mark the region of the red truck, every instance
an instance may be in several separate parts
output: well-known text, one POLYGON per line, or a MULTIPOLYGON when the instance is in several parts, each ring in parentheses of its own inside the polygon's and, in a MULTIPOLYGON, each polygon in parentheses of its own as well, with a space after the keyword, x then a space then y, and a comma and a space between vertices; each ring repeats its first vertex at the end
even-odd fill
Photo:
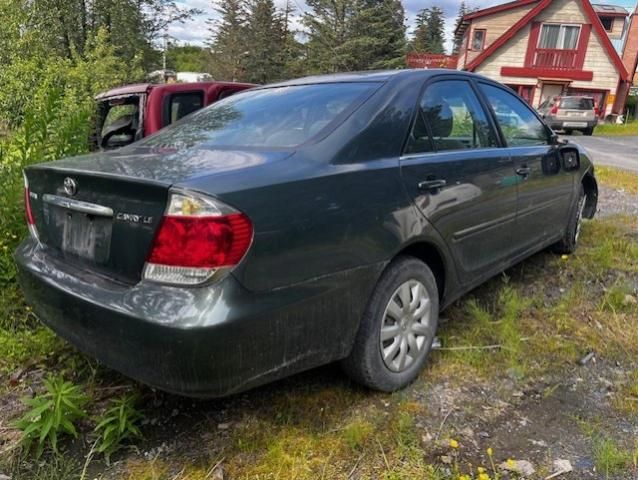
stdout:
POLYGON ((207 105, 238 92, 256 86, 251 84, 228 82, 197 82, 199 83, 143 84, 136 84, 119 87, 102 93, 96 97, 97 105, 96 128, 93 146, 97 149, 112 149, 122 147, 151 134, 189 114, 207 105))

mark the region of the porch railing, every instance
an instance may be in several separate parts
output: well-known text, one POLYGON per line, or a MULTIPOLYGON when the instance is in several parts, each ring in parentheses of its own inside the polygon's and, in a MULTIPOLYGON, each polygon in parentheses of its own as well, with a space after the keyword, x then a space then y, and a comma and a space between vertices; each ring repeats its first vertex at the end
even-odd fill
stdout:
POLYGON ((577 50, 555 49, 545 49, 537 48, 534 57, 532 67, 561 70, 567 70, 576 68, 577 50))

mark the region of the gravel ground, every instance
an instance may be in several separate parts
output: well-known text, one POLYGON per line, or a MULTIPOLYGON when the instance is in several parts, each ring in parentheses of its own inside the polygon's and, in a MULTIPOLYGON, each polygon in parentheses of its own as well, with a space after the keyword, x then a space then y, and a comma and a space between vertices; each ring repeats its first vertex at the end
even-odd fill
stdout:
POLYGON ((604 186, 599 186, 599 194, 597 216, 606 216, 615 214, 638 215, 638 196, 630 193, 622 189, 617 189, 604 186))

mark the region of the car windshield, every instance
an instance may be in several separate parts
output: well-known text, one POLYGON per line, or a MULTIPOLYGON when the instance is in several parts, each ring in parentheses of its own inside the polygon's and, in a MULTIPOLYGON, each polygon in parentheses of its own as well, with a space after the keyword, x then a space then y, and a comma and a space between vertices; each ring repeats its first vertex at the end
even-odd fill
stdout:
POLYGON ((593 110, 594 107, 592 98, 572 97, 561 98, 560 107, 562 109, 590 110, 593 110))
POLYGON ((332 83, 277 87, 247 91, 227 98, 193 114, 172 126, 140 142, 144 146, 168 148, 185 148, 202 143, 213 146, 243 146, 290 147, 302 144, 333 123, 350 108, 354 106, 380 84, 370 82, 358 83, 332 83))

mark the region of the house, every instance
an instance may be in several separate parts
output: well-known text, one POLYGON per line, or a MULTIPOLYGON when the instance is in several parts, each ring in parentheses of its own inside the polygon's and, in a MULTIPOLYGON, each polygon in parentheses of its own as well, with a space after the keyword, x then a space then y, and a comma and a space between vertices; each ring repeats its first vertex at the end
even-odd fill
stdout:
POLYGON ((457 68, 477 72, 508 85, 535 107, 549 97, 557 95, 586 95, 594 97, 601 117, 622 112, 631 85, 638 57, 638 11, 631 16, 623 7, 593 4, 586 0, 517 0, 474 12, 464 16, 457 29, 457 34, 463 39, 457 61, 457 68))

